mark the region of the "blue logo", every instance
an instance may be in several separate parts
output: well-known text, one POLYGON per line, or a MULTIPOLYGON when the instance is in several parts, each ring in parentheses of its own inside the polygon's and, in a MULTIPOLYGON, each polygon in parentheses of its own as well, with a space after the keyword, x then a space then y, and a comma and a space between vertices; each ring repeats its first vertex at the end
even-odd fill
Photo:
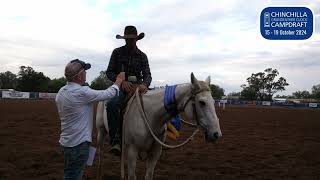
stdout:
POLYGON ((311 37, 313 33, 313 15, 312 11, 308 8, 304 7, 267 7, 261 12, 260 19, 260 30, 261 34, 265 39, 274 40, 302 40, 307 39, 311 37))

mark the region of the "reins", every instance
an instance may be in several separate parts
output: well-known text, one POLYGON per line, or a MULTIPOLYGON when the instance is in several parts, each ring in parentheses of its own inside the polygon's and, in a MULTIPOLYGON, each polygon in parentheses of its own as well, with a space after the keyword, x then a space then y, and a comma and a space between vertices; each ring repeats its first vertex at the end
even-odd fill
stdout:
MULTIPOLYGON (((192 103, 193 113, 193 117, 196 121, 197 123, 197 127, 190 137, 188 137, 185 141, 180 144, 176 145, 170 145, 166 144, 159 139, 154 133, 147 119, 147 116, 144 109, 143 100, 141 94, 139 94, 139 99, 140 99, 139 103, 143 113, 143 118, 151 134, 156 141, 163 146, 167 148, 173 149, 176 148, 180 147, 184 145, 193 139, 193 138, 199 130, 199 120, 197 114, 195 103, 192 103)), ((195 96, 199 93, 203 92, 205 90, 201 90, 196 92, 191 95, 184 105, 183 108, 184 109, 190 100, 195 100, 195 96)), ((191 123, 186 123, 189 124, 193 124, 191 123)), ((183 122, 185 122, 184 120, 183 122)))

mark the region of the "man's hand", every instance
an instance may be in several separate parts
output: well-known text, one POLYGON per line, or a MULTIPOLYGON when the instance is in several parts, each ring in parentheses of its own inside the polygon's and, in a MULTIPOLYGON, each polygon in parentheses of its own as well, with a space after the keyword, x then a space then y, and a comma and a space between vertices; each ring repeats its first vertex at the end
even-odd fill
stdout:
POLYGON ((122 89, 126 92, 128 93, 133 92, 134 92, 135 88, 134 90, 134 87, 132 83, 127 81, 123 81, 122 85, 122 89))
POLYGON ((124 82, 125 78, 125 72, 120 72, 117 76, 116 80, 114 84, 118 86, 120 88, 122 83, 124 82))
POLYGON ((147 86, 143 85, 145 84, 140 84, 138 88, 139 88, 139 92, 142 93, 146 93, 148 89, 147 86))

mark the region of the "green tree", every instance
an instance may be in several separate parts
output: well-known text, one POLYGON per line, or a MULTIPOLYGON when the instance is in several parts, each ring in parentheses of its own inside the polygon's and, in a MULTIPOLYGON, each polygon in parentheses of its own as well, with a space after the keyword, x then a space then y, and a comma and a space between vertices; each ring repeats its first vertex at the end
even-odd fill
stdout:
POLYGON ((103 71, 101 71, 99 76, 95 78, 92 82, 90 87, 93 89, 100 90, 106 89, 112 85, 114 83, 108 79, 105 72, 103 71))
POLYGON ((224 89, 219 87, 218 85, 210 84, 211 94, 213 98, 217 99, 221 99, 222 96, 224 96, 224 89))
POLYGON ((279 95, 279 94, 274 97, 276 98, 293 98, 293 96, 283 95, 279 95))
POLYGON ((48 90, 48 85, 50 81, 50 79, 41 72, 38 72, 34 71, 32 67, 21 66, 18 75, 18 81, 17 90, 21 91, 32 92, 47 92, 48 90))
POLYGON ((236 96, 240 97, 241 96, 241 92, 232 92, 227 95, 229 96, 236 96))
POLYGON ((18 82, 17 76, 11 72, 9 71, 5 71, 7 72, 0 73, 0 89, 16 89, 18 82))
POLYGON ((303 90, 305 91, 297 91, 292 94, 293 97, 299 99, 304 99, 311 98, 311 95, 309 91, 307 91, 303 90))
POLYGON ((316 99, 320 99, 320 84, 316 85, 315 84, 312 88, 312 97, 316 99))
POLYGON ((257 95, 256 90, 252 87, 248 87, 244 84, 240 86, 243 88, 243 89, 240 94, 241 94, 240 99, 249 100, 255 100, 257 99, 257 95))
POLYGON ((48 85, 48 92, 53 93, 57 93, 60 89, 62 86, 63 88, 64 84, 65 86, 67 81, 65 77, 60 77, 62 78, 54 79, 50 80, 49 84, 48 85))
POLYGON ((252 73, 251 77, 247 78, 248 85, 242 85, 243 90, 242 94, 246 95, 250 95, 252 98, 252 94, 254 91, 257 100, 272 100, 272 97, 276 92, 285 90, 285 86, 286 86, 290 85, 287 83, 285 78, 281 77, 276 81, 275 79, 279 74, 278 70, 276 69, 268 68, 263 71, 265 72, 252 73))

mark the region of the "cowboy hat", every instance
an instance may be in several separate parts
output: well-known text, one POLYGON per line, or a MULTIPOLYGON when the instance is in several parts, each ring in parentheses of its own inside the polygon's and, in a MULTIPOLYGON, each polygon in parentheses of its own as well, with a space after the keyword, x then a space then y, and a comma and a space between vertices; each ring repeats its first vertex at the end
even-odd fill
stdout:
POLYGON ((135 26, 126 26, 124 31, 124 35, 123 36, 119 35, 116 35, 116 38, 119 39, 134 39, 139 40, 145 37, 144 36, 145 34, 143 32, 138 35, 137 30, 135 26))

